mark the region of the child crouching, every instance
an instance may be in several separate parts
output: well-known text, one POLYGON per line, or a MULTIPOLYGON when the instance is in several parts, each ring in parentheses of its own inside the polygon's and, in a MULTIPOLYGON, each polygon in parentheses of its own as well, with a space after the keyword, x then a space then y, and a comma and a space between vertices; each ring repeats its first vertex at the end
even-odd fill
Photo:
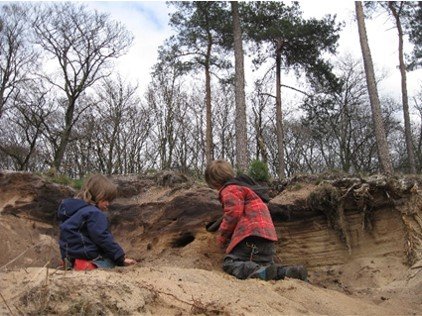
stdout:
POLYGON ((205 172, 205 180, 210 187, 219 190, 219 198, 223 208, 223 217, 219 228, 217 241, 226 254, 223 264, 224 271, 240 279, 255 278, 266 280, 278 280, 287 277, 297 278, 303 280, 307 280, 307 270, 302 266, 285 266, 274 264, 275 248, 274 243, 278 240, 272 219, 267 206, 249 183, 245 182, 246 176, 236 178, 233 170, 230 164, 223 160, 215 160, 208 165, 205 172))
POLYGON ((66 269, 73 267, 76 270, 89 270, 97 268, 112 268, 116 266, 132 265, 137 261, 125 257, 125 253, 121 247, 114 239, 109 230, 109 223, 105 213, 109 205, 115 198, 117 194, 117 188, 112 182, 102 175, 97 174, 90 177, 84 184, 81 190, 75 198, 70 198, 63 200, 58 209, 58 218, 60 222, 60 238, 59 243, 62 260, 66 269))

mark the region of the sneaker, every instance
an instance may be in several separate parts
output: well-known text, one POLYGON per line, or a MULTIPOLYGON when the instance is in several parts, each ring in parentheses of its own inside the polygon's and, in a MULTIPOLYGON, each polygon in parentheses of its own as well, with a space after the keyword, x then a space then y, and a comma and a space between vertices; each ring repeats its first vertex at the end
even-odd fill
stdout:
POLYGON ((262 280, 268 281, 269 280, 276 280, 278 272, 278 267, 276 266, 278 265, 272 264, 268 266, 264 266, 260 268, 251 275, 250 278, 258 278, 262 280))
POLYGON ((278 267, 276 279, 281 280, 279 279, 283 279, 286 277, 292 278, 299 279, 303 281, 307 281, 307 275, 308 275, 306 267, 302 265, 296 265, 292 266, 280 266, 278 267))

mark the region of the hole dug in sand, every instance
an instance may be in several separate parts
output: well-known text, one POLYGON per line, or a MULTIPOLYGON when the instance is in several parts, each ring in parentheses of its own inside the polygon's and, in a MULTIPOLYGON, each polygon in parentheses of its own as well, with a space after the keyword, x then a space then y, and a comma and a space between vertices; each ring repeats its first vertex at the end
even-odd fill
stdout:
POLYGON ((183 233, 172 241, 171 243, 171 247, 174 248, 182 248, 189 244, 195 240, 195 236, 191 233, 189 232, 185 232, 183 233))

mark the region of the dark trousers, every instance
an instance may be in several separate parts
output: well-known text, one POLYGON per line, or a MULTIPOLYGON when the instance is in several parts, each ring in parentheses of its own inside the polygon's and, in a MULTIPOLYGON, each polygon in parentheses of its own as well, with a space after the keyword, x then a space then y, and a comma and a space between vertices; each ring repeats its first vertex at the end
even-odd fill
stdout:
POLYGON ((275 254, 275 249, 274 242, 260 237, 251 236, 246 238, 242 241, 233 249, 231 253, 225 256, 223 264, 223 270, 227 273, 232 275, 239 279, 255 278, 261 269, 269 265, 274 263, 273 258, 275 254))

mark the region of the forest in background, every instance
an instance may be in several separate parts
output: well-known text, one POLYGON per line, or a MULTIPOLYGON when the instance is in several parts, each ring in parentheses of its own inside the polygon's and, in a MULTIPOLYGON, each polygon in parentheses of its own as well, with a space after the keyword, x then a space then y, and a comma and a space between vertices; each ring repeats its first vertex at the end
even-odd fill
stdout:
POLYGON ((159 58, 152 70, 152 79, 144 96, 138 94, 139 89, 113 70, 113 61, 128 52, 134 37, 121 23, 114 21, 107 15, 76 3, 8 3, 0 7, 0 169, 40 172, 54 170, 73 178, 80 178, 88 173, 125 174, 171 169, 196 175, 201 174, 208 161, 217 158, 227 159, 240 170, 245 170, 251 161, 259 161, 267 165, 271 176, 281 178, 300 173, 318 173, 333 169, 349 173, 421 173, 422 166, 422 87, 416 95, 406 95, 406 73, 419 67, 421 62, 422 7, 419 2, 398 2, 356 3, 357 18, 363 59, 335 55, 342 23, 329 15, 321 19, 303 19, 300 3, 264 2, 208 2, 169 2, 174 9, 169 21, 176 34, 167 39, 159 49, 159 58), (374 73, 369 49, 372 42, 365 37, 365 22, 374 12, 388 16, 397 30, 397 41, 390 44, 399 47, 397 58, 401 73, 401 102, 377 93, 375 84, 382 79, 382 74, 374 73), (282 78, 289 71, 307 80, 306 89, 291 87, 301 94, 300 111, 285 111, 280 88, 289 85, 282 78), (253 83, 253 91, 245 95, 244 54, 252 55, 255 66, 266 69, 262 78, 253 83), (412 55, 403 55, 403 37, 413 45, 412 55))

